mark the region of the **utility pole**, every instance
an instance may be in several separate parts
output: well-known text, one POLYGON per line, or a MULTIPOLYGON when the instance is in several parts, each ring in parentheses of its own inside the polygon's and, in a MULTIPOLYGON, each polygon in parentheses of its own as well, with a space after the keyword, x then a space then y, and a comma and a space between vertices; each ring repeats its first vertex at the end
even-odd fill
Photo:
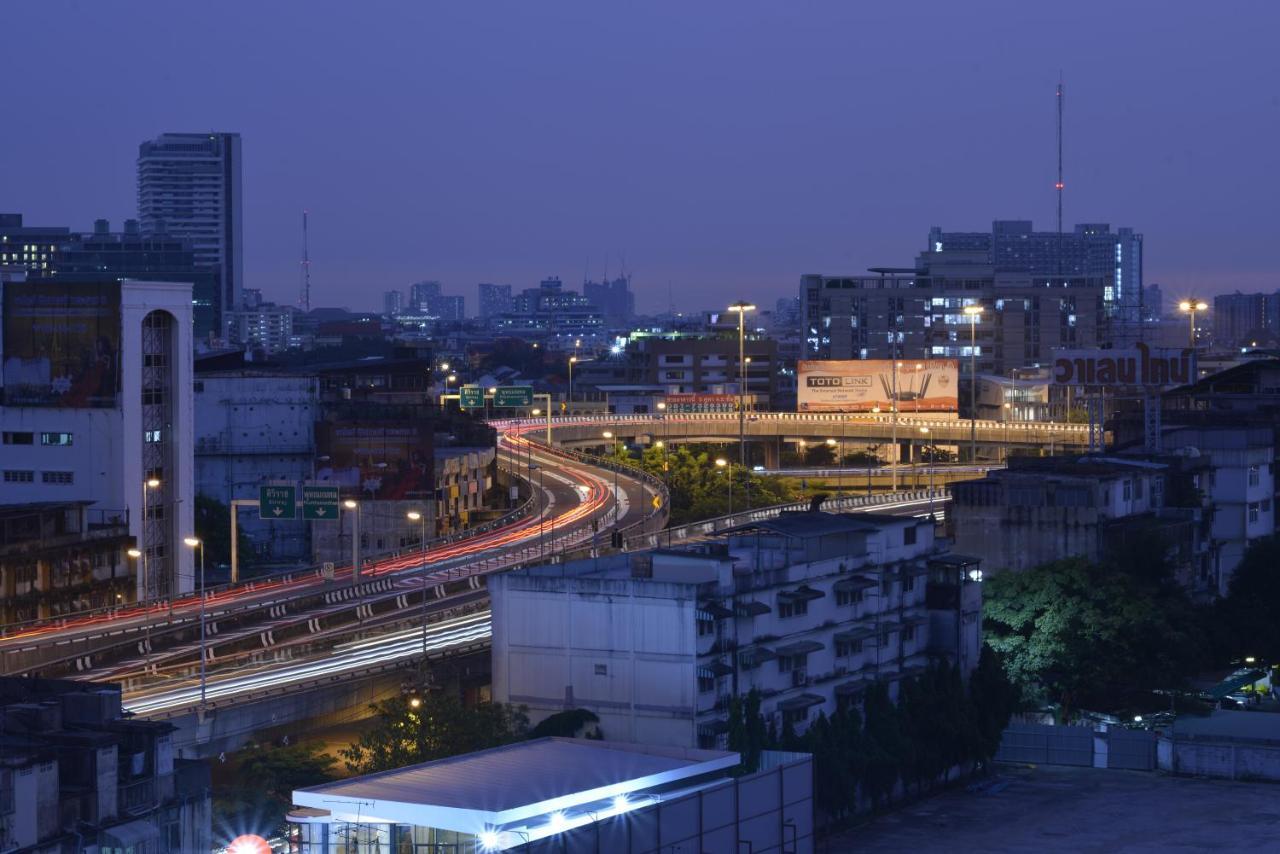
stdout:
POLYGON ((308 226, 308 211, 303 210, 303 257, 301 262, 302 274, 302 285, 299 302, 302 312, 310 312, 310 272, 308 226))

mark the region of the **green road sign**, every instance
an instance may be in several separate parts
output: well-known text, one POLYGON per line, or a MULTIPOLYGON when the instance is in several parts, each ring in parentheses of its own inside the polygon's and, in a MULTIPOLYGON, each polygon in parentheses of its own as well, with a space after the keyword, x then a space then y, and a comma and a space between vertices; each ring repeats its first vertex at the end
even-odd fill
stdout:
POLYGON ((269 485, 260 487, 259 506, 260 519, 273 520, 296 519, 296 514, 295 502, 296 498, 296 487, 292 485, 269 485))
POLYGON ((529 386, 498 387, 494 395, 494 405, 499 408, 510 407, 527 407, 533 405, 533 389, 529 386))
POLYGON ((484 388, 476 386, 464 386, 459 391, 460 398, 459 402, 460 408, 466 409, 471 408, 483 408, 484 404, 484 388))
POLYGON ((337 520, 339 516, 339 490, 337 486, 329 485, 318 485, 302 484, 302 519, 307 520, 337 520))

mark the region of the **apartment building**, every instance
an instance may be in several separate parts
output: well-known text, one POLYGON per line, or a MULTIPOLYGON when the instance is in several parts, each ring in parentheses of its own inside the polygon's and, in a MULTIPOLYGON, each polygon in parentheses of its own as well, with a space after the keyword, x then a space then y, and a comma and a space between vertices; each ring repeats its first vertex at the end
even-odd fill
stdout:
POLYGON ((795 512, 735 529, 719 542, 697 548, 661 550, 528 568, 490 578, 493 609, 493 692, 496 700, 525 705, 534 722, 561 710, 584 707, 598 715, 605 738, 689 747, 724 746, 730 697, 759 690, 765 719, 801 731, 822 711, 831 714, 843 703, 856 703, 876 680, 893 683, 920 672, 931 654, 957 655, 966 669, 977 663, 980 608, 976 564, 966 558, 947 559, 935 546, 931 525, 914 517, 795 512), (933 609, 925 593, 936 580, 938 594, 933 609))

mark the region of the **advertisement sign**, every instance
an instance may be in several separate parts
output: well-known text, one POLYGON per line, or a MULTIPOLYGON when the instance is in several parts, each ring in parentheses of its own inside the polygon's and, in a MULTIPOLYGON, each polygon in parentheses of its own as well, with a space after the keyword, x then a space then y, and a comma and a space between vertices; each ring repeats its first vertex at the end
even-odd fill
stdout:
POLYGON ((432 424, 427 421, 371 421, 318 422, 316 426, 317 451, 324 464, 316 470, 316 479, 362 498, 380 500, 428 499, 434 495, 434 461, 432 424))
POLYGON ((1159 387, 1185 384, 1194 381, 1197 375, 1195 352, 1189 349, 1152 349, 1140 343, 1131 349, 1103 350, 1059 350, 1054 352, 1055 360, 1052 375, 1053 384, 1061 386, 1093 386, 1103 388, 1159 387))
POLYGON ((686 394, 668 394, 665 398, 668 413, 678 413, 735 412, 738 400, 737 395, 728 394, 688 393, 686 394))
POLYGON ((119 386, 120 321, 120 291, 117 282, 83 283, 35 281, 4 283, 3 358, 4 401, 6 405, 89 408, 114 407, 119 386))
POLYGON ((896 371, 892 360, 802 360, 797 363, 797 399, 799 412, 871 412, 877 409, 890 412, 896 400, 898 412, 956 412, 958 405, 958 361, 954 359, 900 360, 896 371))

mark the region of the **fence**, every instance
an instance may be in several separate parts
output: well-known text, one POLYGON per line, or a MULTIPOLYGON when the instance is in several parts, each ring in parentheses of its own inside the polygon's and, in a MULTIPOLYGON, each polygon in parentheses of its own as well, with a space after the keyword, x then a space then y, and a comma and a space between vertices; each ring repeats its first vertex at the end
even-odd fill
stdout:
POLYGON ((1136 770, 1154 770, 1156 766, 1156 732, 1121 728, 1095 729, 1082 726, 1056 726, 1013 722, 1006 728, 995 758, 999 762, 1019 764, 1042 764, 1136 770))

